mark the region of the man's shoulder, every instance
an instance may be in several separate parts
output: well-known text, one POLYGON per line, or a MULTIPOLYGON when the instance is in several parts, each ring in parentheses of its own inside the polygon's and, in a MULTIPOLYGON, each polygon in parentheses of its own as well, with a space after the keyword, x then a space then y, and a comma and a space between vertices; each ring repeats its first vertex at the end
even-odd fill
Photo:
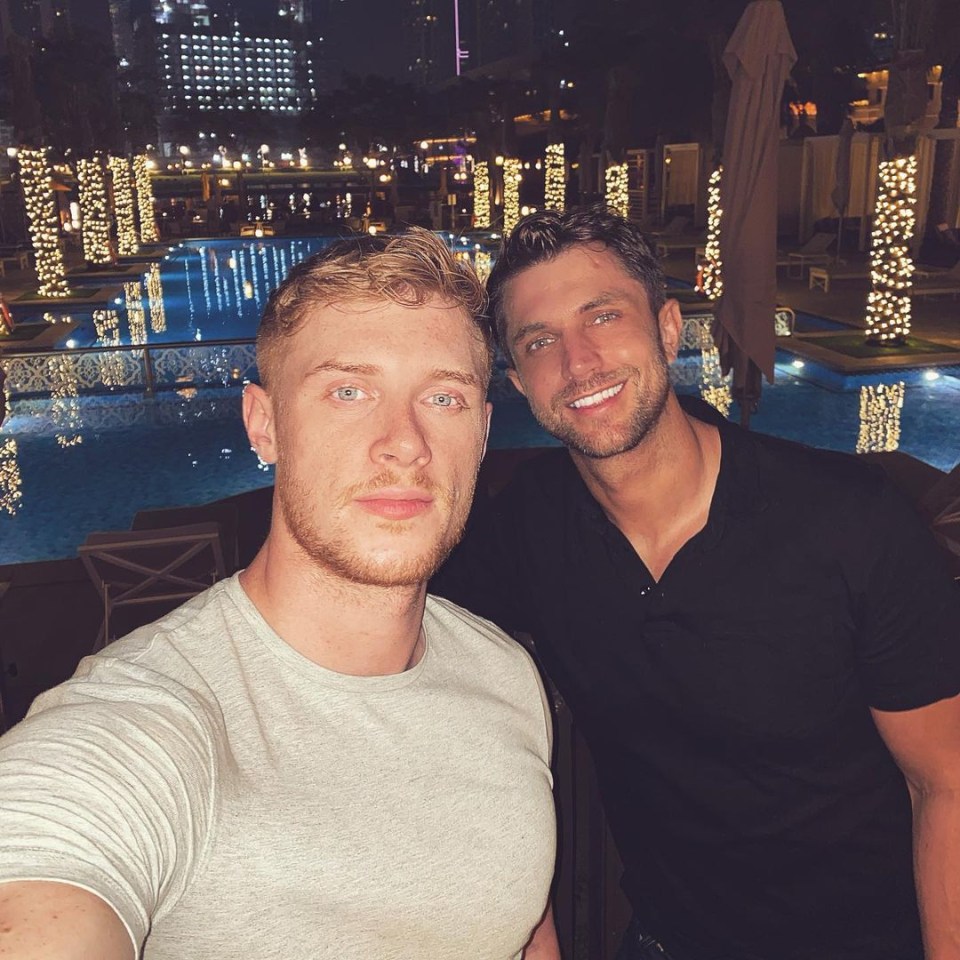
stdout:
POLYGON ((438 631, 462 654, 469 657, 476 657, 486 661, 499 660, 505 665, 521 666, 530 660, 525 648, 496 624, 445 598, 428 594, 425 616, 425 624, 429 630, 438 631))
POLYGON ((93 715, 103 709, 106 713, 145 714, 159 711, 194 718, 205 726, 211 718, 211 706, 217 702, 210 685, 214 679, 212 661, 224 654, 215 652, 225 647, 225 623, 230 616, 229 583, 224 580, 159 619, 143 626, 82 660, 71 678, 39 696, 30 710, 30 716, 54 707, 75 707, 93 715))
POLYGON ((821 508, 828 507, 832 503, 843 505, 868 502, 880 495, 887 482, 883 469, 853 454, 809 446, 795 441, 760 433, 750 433, 746 441, 754 452, 758 478, 764 493, 789 497, 796 502, 813 501, 821 508))

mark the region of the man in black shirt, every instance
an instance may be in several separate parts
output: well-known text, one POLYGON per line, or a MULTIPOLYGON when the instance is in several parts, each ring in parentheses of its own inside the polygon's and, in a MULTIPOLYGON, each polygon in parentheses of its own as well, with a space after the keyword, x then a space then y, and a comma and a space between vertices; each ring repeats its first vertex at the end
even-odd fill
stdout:
POLYGON ((525 463, 493 503, 477 503, 466 537, 430 588, 511 629, 527 631, 592 748, 607 813, 625 866, 623 885, 636 914, 620 956, 639 959, 645 937, 656 938, 676 960, 921 960, 960 958, 960 596, 944 571, 931 537, 877 470, 851 458, 743 431, 698 400, 677 400, 666 373, 679 348, 681 320, 677 303, 664 300, 662 273, 641 234, 627 222, 598 211, 534 214, 508 238, 489 282, 491 313, 515 383, 543 426, 568 446, 525 463))

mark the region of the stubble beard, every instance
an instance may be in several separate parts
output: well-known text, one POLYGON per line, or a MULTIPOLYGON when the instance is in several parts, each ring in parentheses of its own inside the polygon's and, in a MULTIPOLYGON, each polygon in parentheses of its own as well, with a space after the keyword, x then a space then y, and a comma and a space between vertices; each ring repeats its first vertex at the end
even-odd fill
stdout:
POLYGON ((659 421, 667 404, 671 389, 668 364, 661 346, 656 353, 652 373, 646 381, 637 367, 625 367, 611 374, 603 374, 591 379, 570 384, 552 399, 548 409, 531 408, 536 419, 545 430, 569 448, 591 459, 605 459, 622 454, 639 446, 659 421), (620 381, 626 381, 625 389, 632 383, 637 397, 635 407, 625 424, 597 425, 591 432, 579 429, 568 419, 569 409, 568 405, 575 397, 595 392, 620 381))
MULTIPOLYGON (((282 456, 277 463, 277 488, 279 505, 285 526, 303 553, 319 568, 353 584, 387 588, 416 586, 429 580, 461 539, 468 515, 471 497, 440 488, 427 477, 419 473, 411 482, 419 489, 428 491, 434 497, 435 509, 447 507, 448 522, 435 541, 417 552, 403 552, 403 539, 417 520, 398 520, 363 518, 365 523, 375 524, 377 530, 396 540, 398 549, 385 558, 362 550, 363 545, 351 536, 348 519, 341 512, 341 519, 322 530, 313 517, 326 507, 312 498, 307 484, 297 475, 285 476, 282 456)), ((349 488, 338 500, 336 508, 344 508, 357 496, 400 483, 399 477, 385 470, 369 481, 349 488)))

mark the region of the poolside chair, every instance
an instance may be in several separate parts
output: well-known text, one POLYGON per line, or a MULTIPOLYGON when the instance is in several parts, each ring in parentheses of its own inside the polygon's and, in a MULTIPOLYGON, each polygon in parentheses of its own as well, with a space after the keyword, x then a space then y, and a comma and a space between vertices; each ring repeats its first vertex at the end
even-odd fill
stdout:
POLYGON ((924 272, 914 283, 911 290, 912 295, 919 296, 935 296, 950 295, 955 296, 960 295, 960 260, 949 270, 924 272))
POLYGON ((804 268, 812 264, 823 264, 828 263, 833 259, 828 250, 836 240, 836 235, 832 233, 819 232, 812 235, 798 250, 778 255, 776 266, 788 266, 788 275, 802 279, 804 268), (798 274, 793 272, 795 267, 799 270, 798 274))
POLYGON ((128 612, 123 624, 124 633, 164 614, 227 575, 220 525, 214 522, 156 530, 101 532, 91 533, 77 551, 103 602, 103 622, 93 649, 98 649, 115 638, 114 614, 120 610, 128 612))
POLYGON ((683 216, 675 216, 660 230, 648 231, 649 236, 656 238, 676 237, 685 233, 691 221, 689 217, 683 216))

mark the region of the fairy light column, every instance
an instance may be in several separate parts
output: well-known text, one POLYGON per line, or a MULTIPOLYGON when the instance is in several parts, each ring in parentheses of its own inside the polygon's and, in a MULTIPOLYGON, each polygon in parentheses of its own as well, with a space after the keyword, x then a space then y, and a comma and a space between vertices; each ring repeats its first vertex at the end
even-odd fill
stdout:
POLYGON ((880 162, 879 182, 872 234, 871 267, 872 289, 868 296, 866 315, 867 326, 866 335, 867 342, 884 343, 902 342, 909 334, 911 326, 911 304, 910 291, 914 269, 910 246, 916 228, 917 180, 917 157, 913 155, 880 162))
POLYGON ((504 181, 503 230, 505 235, 509 235, 520 219, 519 191, 522 178, 522 165, 520 160, 516 158, 505 158, 503 163, 504 181))
POLYGON ((480 229, 489 229, 491 224, 490 182, 488 162, 482 161, 475 164, 474 169, 474 227, 480 229))
POLYGON ((547 144, 545 156, 545 208, 562 212, 565 208, 566 174, 565 161, 565 149, 563 143, 547 144))
POLYGON ((155 243, 159 241, 159 237, 154 208, 154 199, 150 169, 150 163, 146 154, 136 155, 133 161, 133 169, 137 193, 140 230, 140 243, 145 244, 155 243))
POLYGON ((629 211, 628 176, 628 168, 626 163, 607 166, 605 173, 605 194, 607 210, 611 213, 627 218, 629 211))
POLYGON ((697 287, 703 295, 712 300, 718 300, 723 293, 721 248, 720 243, 720 226, 722 214, 721 189, 722 175, 722 165, 716 168, 711 175, 708 182, 707 221, 707 235, 704 259, 697 287))
POLYGON ((102 158, 98 155, 90 159, 78 159, 77 164, 77 173, 79 185, 79 197, 82 214, 82 228, 83 252, 85 260, 92 264, 107 264, 112 263, 110 210, 105 173, 102 158))
POLYGON ((59 241, 58 219, 52 181, 48 152, 45 148, 37 149, 21 148, 18 154, 21 181, 35 259, 39 296, 50 298, 62 298, 70 295, 63 256, 59 241))
POLYGON ((138 252, 139 246, 135 217, 134 197, 131 181, 131 165, 125 157, 111 156, 108 163, 113 182, 114 200, 117 221, 118 249, 120 256, 133 256, 138 252))

